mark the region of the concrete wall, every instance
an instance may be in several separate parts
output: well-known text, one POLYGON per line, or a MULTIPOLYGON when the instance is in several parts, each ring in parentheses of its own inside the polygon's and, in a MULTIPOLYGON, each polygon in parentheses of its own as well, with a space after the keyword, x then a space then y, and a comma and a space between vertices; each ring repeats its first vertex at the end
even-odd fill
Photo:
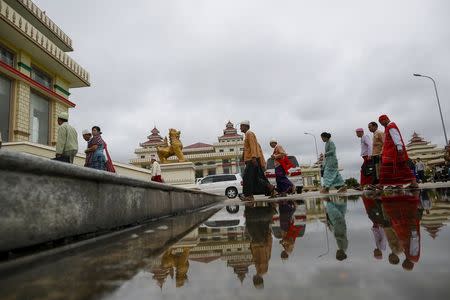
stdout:
MULTIPOLYGON (((196 188, 195 183, 195 168, 193 163, 189 162, 179 163, 161 164, 162 177, 163 177, 165 183, 181 187, 190 188, 196 188)), ((55 158, 55 147, 24 141, 26 142, 7 142, 3 144, 3 149, 19 152, 27 153, 47 158, 55 158)), ((151 170, 123 163, 113 162, 116 170, 117 174, 146 181, 151 181, 151 170)), ((78 153, 74 159, 74 164, 80 166, 84 166, 85 160, 85 153, 78 153)))
MULTIPOLYGON (((27 153, 47 158, 55 158, 55 147, 33 143, 27 141, 25 142, 13 142, 3 143, 2 148, 7 150, 19 152, 27 153)), ((117 174, 126 176, 146 181, 151 181, 151 171, 147 169, 136 167, 132 165, 114 162, 113 161, 117 174)), ((85 160, 85 154, 78 153, 74 160, 74 164, 80 166, 84 166, 85 160)), ((80 152, 84 149, 79 149, 80 152)))
POLYGON ((146 221, 153 218, 158 218, 200 208, 221 201, 224 197, 131 178, 119 175, 58 162, 27 154, 8 151, 1 149, 0 154, 0 251, 28 246, 66 237, 101 231, 146 221))

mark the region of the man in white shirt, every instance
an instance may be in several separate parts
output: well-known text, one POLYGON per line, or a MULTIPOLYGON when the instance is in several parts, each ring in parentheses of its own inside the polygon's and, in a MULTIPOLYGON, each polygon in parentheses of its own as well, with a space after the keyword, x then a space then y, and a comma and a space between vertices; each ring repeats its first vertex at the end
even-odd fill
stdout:
POLYGON ((164 182, 161 176, 161 169, 160 165, 156 160, 156 159, 155 155, 152 155, 151 158, 151 162, 152 166, 151 171, 151 181, 163 183, 164 182))
POLYGON ((420 182, 424 183, 425 181, 425 176, 424 172, 425 170, 425 166, 423 162, 422 162, 420 158, 417 158, 417 161, 415 165, 418 178, 419 178, 420 182))
POLYGON ((373 178, 375 170, 373 166, 371 171, 368 169, 372 154, 373 147, 372 146, 372 141, 369 135, 364 133, 363 128, 356 128, 356 135, 361 141, 361 154, 360 154, 363 159, 363 163, 361 167, 360 178, 360 183, 362 188, 374 190, 376 188, 371 184, 374 180, 373 178))

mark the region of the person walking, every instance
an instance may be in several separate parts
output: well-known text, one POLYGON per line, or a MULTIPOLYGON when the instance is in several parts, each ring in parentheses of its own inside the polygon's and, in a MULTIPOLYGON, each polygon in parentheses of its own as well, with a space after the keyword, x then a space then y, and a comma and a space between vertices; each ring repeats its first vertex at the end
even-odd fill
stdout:
POLYGON ((57 122, 59 126, 57 134, 56 149, 56 155, 54 159, 55 160, 70 163, 72 164, 76 155, 78 151, 78 141, 77 132, 74 127, 68 124, 69 117, 67 112, 63 112, 58 114, 57 122))
POLYGON ((281 239, 279 242, 283 249, 279 256, 283 260, 287 260, 294 250, 295 242, 301 231, 301 226, 296 226, 295 223, 295 216, 294 216, 297 206, 293 201, 282 201, 278 203, 279 216, 279 220, 281 232, 281 239))
POLYGON ((372 150, 373 150, 372 142, 368 134, 364 134, 363 128, 356 128, 356 135, 361 141, 361 149, 360 156, 362 157, 363 161, 360 172, 360 184, 362 189, 372 189, 370 190, 376 189, 372 186, 373 178, 373 173, 370 173, 369 166, 371 163, 372 150))
POLYGON ((417 188, 418 186, 415 176, 409 167, 407 163, 409 159, 400 131, 395 123, 390 121, 387 115, 381 115, 379 118, 379 123, 385 127, 385 139, 382 154, 382 160, 380 170, 380 185, 393 187, 391 186, 401 187, 405 184, 409 184, 408 188, 417 188))
POLYGON ((85 151, 86 154, 92 155, 88 163, 87 167, 93 168, 98 170, 102 170, 115 173, 115 170, 107 148, 107 145, 103 139, 101 135, 102 134, 101 130, 99 126, 92 126, 92 139, 88 143, 88 147, 85 151), (107 154, 108 159, 107 161, 104 152, 105 150, 107 154))
POLYGON ((274 149, 271 157, 274 161, 277 190, 281 197, 285 197, 288 193, 293 191, 294 184, 288 179, 289 169, 296 166, 288 159, 287 154, 283 148, 273 137, 270 141, 270 146, 274 149))
POLYGON ((157 162, 156 157, 155 155, 151 155, 151 181, 163 183, 164 182, 161 175, 161 168, 159 163, 157 162))
POLYGON ((417 158, 415 165, 416 173, 417 171, 417 176, 419 179, 421 183, 422 183, 426 182, 425 177, 425 166, 423 162, 422 162, 420 158, 417 158))
POLYGON ((384 226, 387 224, 384 217, 382 207, 381 199, 376 197, 374 193, 368 193, 361 196, 365 207, 368 218, 372 221, 372 231, 373 237, 375 244, 375 248, 373 251, 373 255, 375 259, 382 259, 383 253, 386 249, 386 245, 387 241, 384 229, 384 226))
POLYGON ((325 149, 323 167, 323 187, 320 192, 323 193, 329 193, 329 189, 333 187, 339 188, 338 193, 345 193, 347 190, 343 179, 338 169, 338 161, 336 155, 336 148, 334 143, 331 139, 331 134, 324 131, 321 135, 322 140, 325 144, 325 149))
POLYGON ((398 239, 400 245, 405 255, 405 259, 402 265, 403 269, 407 271, 411 271, 420 258, 421 241, 420 226, 421 215, 419 211, 420 206, 419 191, 414 191, 411 194, 400 191, 396 193, 382 195, 381 199, 383 207, 383 211, 389 219, 392 227, 398 239))
POLYGON ((245 163, 245 167, 243 179, 243 196, 240 200, 247 201, 254 201, 254 194, 270 194, 273 198, 275 191, 274 186, 270 184, 264 174, 263 169, 265 165, 264 159, 261 148, 254 133, 250 129, 250 122, 246 120, 241 122, 240 127, 241 132, 243 132, 245 136, 243 155, 243 160, 245 163))
POLYGON ((347 199, 343 198, 331 198, 329 199, 325 199, 325 205, 326 219, 327 225, 331 232, 333 232, 337 244, 336 259, 339 261, 345 260, 347 257, 348 242, 347 233, 346 221, 345 217, 347 210, 347 199))
POLYGON ((369 131, 373 133, 372 147, 372 161, 374 164, 375 168, 375 172, 373 175, 373 180, 372 184, 378 187, 379 181, 380 171, 381 157, 384 141, 384 133, 379 130, 378 129, 378 124, 375 122, 369 122, 368 127, 369 131))
POLYGON ((264 289, 264 281, 263 276, 268 272, 271 256, 273 239, 272 234, 273 234, 271 226, 274 214, 274 209, 272 206, 258 207, 252 207, 246 206, 244 211, 245 223, 245 229, 248 234, 250 241, 249 249, 251 253, 255 268, 256 273, 253 277, 253 283, 255 288, 260 289, 264 289))
MULTIPOLYGON (((89 142, 92 138, 92 133, 88 129, 84 129, 82 132, 83 139, 87 142, 87 149, 89 146, 89 142)), ((85 162, 84 166, 87 167, 91 158, 92 158, 92 152, 88 153, 86 153, 85 162)))

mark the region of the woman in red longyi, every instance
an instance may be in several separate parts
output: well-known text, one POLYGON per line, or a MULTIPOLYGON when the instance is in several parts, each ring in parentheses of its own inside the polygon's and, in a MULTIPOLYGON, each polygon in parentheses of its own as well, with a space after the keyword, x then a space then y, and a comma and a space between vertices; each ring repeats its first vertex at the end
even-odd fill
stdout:
POLYGON ((385 128, 385 139, 382 154, 380 172, 380 185, 389 186, 402 186, 405 184, 410 184, 407 188, 417 188, 418 186, 414 175, 407 163, 409 158, 400 132, 396 124, 390 121, 386 115, 379 116, 379 121, 385 128))

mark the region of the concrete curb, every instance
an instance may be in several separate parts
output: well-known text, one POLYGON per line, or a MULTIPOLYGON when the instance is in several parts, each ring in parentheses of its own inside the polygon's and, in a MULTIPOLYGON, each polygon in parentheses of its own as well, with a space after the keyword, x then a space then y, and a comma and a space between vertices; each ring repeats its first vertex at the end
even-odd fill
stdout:
POLYGON ((147 182, 119 175, 54 161, 27 154, 0 150, 0 252, 34 245, 63 238, 112 229, 144 222, 151 219, 174 215, 207 206, 222 201, 225 197, 152 182, 147 182))

